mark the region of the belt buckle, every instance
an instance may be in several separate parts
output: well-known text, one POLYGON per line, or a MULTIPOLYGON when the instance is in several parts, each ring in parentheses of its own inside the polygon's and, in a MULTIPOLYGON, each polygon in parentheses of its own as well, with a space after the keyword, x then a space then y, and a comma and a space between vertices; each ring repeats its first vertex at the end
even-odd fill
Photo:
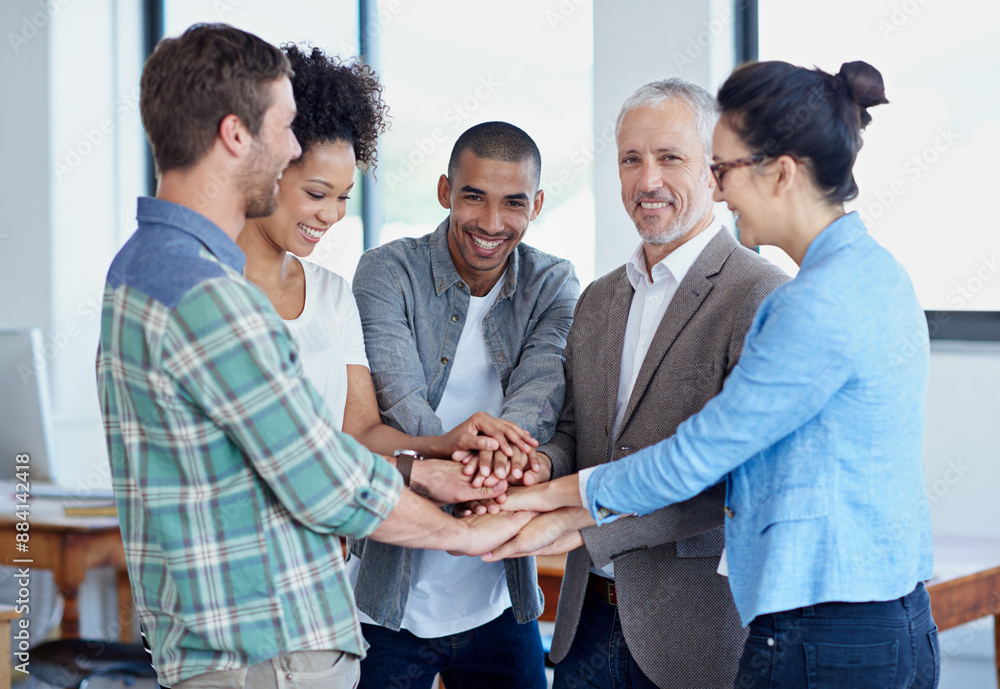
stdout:
POLYGON ((604 594, 606 602, 611 605, 617 606, 616 587, 615 583, 609 580, 605 580, 604 583, 605 592, 604 594))

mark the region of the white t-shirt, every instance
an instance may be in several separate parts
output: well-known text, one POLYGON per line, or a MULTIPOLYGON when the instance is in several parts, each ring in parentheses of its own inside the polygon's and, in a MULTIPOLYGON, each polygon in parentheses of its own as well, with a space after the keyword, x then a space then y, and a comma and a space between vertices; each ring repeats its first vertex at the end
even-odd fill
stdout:
POLYGON ((305 304, 302 312, 297 318, 284 321, 299 346, 301 363, 306 376, 323 398, 333 414, 337 430, 342 430, 348 389, 347 365, 360 365, 368 368, 361 322, 353 294, 346 280, 340 276, 313 263, 300 261, 305 274, 305 304))
MULTIPOLYGON (((487 563, 478 558, 450 555, 443 551, 413 550, 411 564, 411 584, 401 627, 421 638, 435 638, 468 631, 499 617, 511 604, 503 562, 487 563)), ((504 274, 486 297, 471 297, 467 316, 453 360, 454 365, 436 412, 446 432, 468 418, 475 411, 484 411, 494 416, 500 416, 504 399, 503 389, 483 334, 482 319, 495 302, 505 280, 504 274)), ((352 585, 356 584, 359 565, 355 557, 348 564, 348 572, 352 585)), ((364 623, 377 624, 360 610, 359 619, 364 623)))

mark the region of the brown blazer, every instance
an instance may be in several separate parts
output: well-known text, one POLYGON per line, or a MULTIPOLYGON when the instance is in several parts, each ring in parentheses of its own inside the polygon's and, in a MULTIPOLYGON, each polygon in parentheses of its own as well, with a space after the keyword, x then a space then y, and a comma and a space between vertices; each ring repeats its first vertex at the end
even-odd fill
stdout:
MULTIPOLYGON (((789 278, 775 266, 740 245, 725 229, 712 239, 693 264, 665 312, 638 375, 617 439, 611 438, 625 330, 634 291, 623 266, 596 280, 581 294, 565 352, 566 398, 553 440, 539 449, 552 459, 554 478, 617 459, 671 436, 681 422, 697 412, 717 393, 739 356, 747 330, 762 299, 789 278)), ((590 565, 602 567, 614 560, 619 613, 627 646, 644 673, 659 686, 731 689, 746 634, 739 621, 726 578, 715 573, 724 543, 723 514, 724 482, 691 499, 648 515, 583 530, 585 546, 569 553, 559 601, 551 658, 556 662, 568 655, 579 623, 590 565)))

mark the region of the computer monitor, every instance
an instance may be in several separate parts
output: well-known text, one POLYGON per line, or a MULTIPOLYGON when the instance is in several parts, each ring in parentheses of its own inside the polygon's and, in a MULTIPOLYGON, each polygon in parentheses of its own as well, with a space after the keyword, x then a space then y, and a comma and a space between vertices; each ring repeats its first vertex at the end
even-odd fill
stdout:
POLYGON ((0 328, 0 480, 13 480, 20 469, 33 481, 52 481, 53 439, 47 370, 48 361, 43 357, 43 340, 40 328, 0 328), (17 463, 16 457, 27 453, 29 459, 27 463, 17 463))

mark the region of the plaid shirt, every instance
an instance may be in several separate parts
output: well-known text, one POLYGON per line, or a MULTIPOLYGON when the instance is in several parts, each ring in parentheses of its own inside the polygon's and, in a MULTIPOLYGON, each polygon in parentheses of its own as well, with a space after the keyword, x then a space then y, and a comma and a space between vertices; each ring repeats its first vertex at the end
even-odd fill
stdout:
POLYGON ((149 638, 161 684, 169 686, 202 673, 243 667, 294 650, 336 650, 364 656, 364 647, 337 535, 364 538, 388 516, 401 492, 401 478, 392 466, 334 429, 330 411, 302 374, 296 345, 263 293, 241 276, 245 258, 232 239, 193 209, 145 197, 138 202, 138 230, 117 255, 107 276, 97 363, 98 385, 128 567, 140 620, 149 638))

